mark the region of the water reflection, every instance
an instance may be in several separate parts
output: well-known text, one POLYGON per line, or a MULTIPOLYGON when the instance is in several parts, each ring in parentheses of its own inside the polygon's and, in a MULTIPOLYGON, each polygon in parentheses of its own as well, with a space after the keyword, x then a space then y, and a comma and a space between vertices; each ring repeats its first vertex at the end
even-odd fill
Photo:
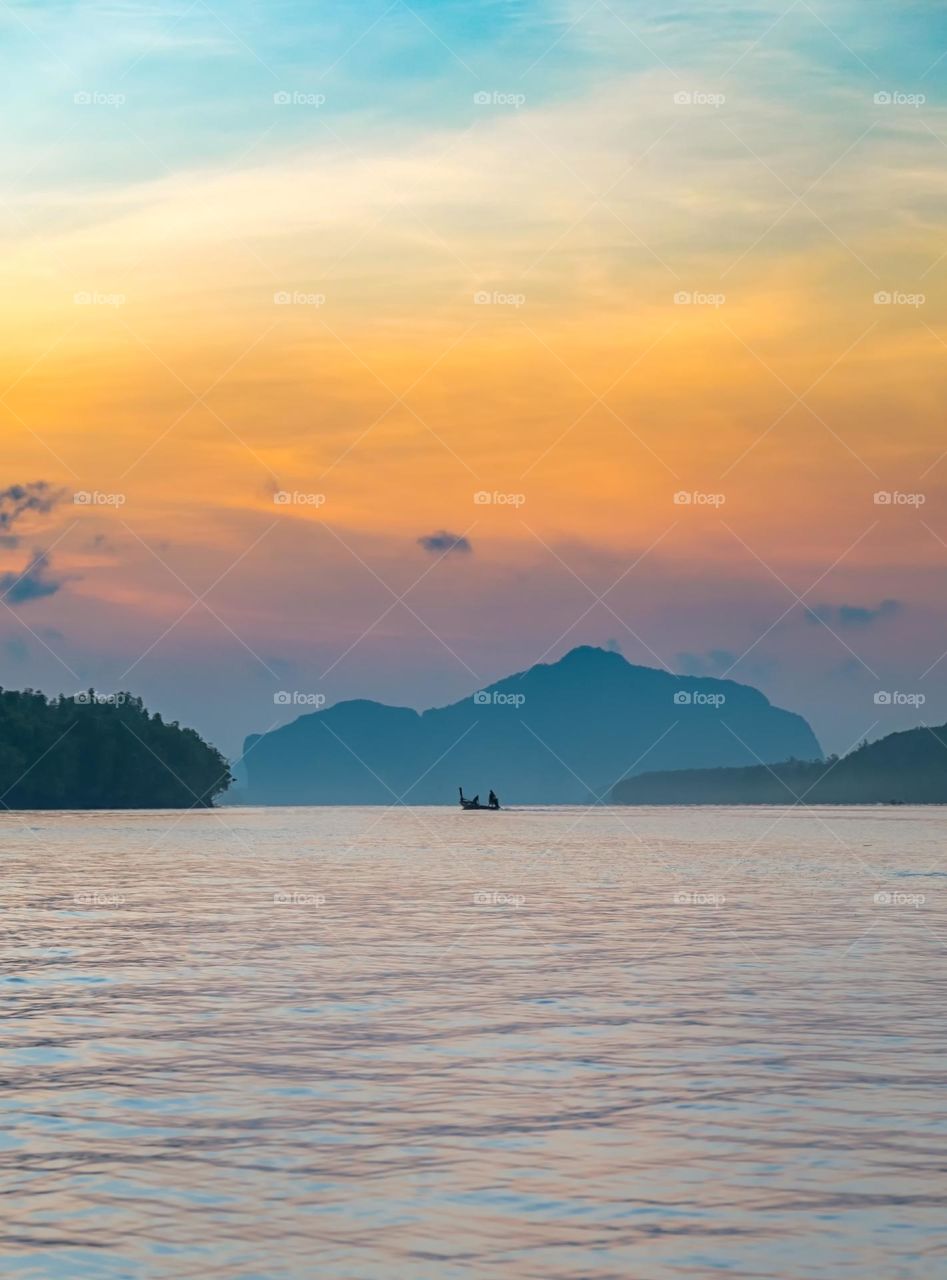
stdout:
POLYGON ((933 1277, 944 1245, 942 1061, 945 918, 942 811, 531 810, 478 817, 445 810, 343 809, 170 814, 3 814, 3 1036, 0 1153, 5 1272, 20 1277, 273 1277, 596 1280, 701 1277, 933 1277))

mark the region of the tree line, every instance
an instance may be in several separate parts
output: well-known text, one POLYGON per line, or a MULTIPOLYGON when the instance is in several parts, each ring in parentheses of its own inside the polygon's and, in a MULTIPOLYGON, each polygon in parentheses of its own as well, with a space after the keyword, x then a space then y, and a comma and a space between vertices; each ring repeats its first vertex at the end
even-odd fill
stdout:
POLYGON ((81 694, 49 698, 36 690, 15 691, 0 689, 0 809, 176 808, 210 807, 232 781, 228 761, 195 731, 148 712, 140 698, 128 693, 101 695, 92 690, 81 694))

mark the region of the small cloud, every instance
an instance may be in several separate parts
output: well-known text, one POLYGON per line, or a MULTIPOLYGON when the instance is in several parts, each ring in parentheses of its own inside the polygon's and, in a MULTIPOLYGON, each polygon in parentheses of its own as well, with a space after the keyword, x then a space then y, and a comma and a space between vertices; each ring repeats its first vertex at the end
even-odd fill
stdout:
POLYGON ((45 514, 52 510, 62 496, 62 491, 54 488, 47 482, 42 480, 23 484, 14 484, 0 491, 0 545, 15 546, 19 545, 19 537, 13 527, 29 512, 45 514))
POLYGON ((27 568, 19 573, 11 571, 0 574, 0 594, 9 604, 20 604, 50 596, 58 592, 68 578, 57 576, 51 572, 50 559, 47 553, 37 550, 27 568))
POLYGON ((458 535, 442 529, 431 534, 422 536, 417 539, 417 543, 425 550, 432 554, 448 554, 452 553, 469 554, 474 550, 469 540, 464 535, 458 535))
POLYGON ((843 678, 848 679, 866 675, 866 669, 864 665, 853 656, 844 660, 831 669, 829 674, 833 678, 843 678))
POLYGON ((682 674, 692 676, 717 676, 729 671, 738 661, 738 655, 722 649, 713 649, 704 653, 695 653, 683 652, 676 655, 677 666, 682 674))
POLYGON ((28 647, 21 637, 17 636, 11 636, 3 640, 0 646, 5 655, 16 662, 22 662, 26 660, 29 655, 28 647))
POLYGON ((860 606, 845 604, 838 605, 822 604, 807 608, 806 617, 809 622, 815 624, 820 623, 841 628, 865 628, 871 626, 880 619, 893 616, 901 612, 903 607, 900 601, 893 599, 885 599, 877 607, 860 606))
POLYGON ((604 646, 607 651, 622 654, 622 647, 620 641, 614 638, 607 639, 604 646))

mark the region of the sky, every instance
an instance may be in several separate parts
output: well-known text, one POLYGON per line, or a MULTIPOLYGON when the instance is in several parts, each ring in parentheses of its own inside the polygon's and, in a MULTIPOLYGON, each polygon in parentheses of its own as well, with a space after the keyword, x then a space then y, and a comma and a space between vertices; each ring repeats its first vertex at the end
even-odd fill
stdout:
POLYGON ((947 437, 943 431, 947 348, 947 10, 933 3, 596 1, 324 4, 8 0, 0 8, 6 126, 0 145, 0 430, 0 684, 58 692, 131 690, 236 756, 244 737, 296 717, 308 699, 367 697, 420 708, 445 703, 584 642, 620 649, 631 662, 744 681, 807 717, 828 752, 917 723, 947 721, 947 437))

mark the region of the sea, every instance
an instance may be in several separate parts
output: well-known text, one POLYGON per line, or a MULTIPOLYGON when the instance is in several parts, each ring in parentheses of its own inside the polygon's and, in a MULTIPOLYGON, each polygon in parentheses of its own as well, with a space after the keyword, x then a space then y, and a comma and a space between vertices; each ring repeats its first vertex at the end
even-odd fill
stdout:
POLYGON ((0 1271, 19 1280, 284 1280, 678 1280, 722 1276, 744 1280, 924 1280, 947 1275, 947 1056, 947 811, 939 808, 529 808, 476 813, 398 806, 391 808, 242 808, 181 812, 6 812, 0 815, 0 1000, 0 1271))

